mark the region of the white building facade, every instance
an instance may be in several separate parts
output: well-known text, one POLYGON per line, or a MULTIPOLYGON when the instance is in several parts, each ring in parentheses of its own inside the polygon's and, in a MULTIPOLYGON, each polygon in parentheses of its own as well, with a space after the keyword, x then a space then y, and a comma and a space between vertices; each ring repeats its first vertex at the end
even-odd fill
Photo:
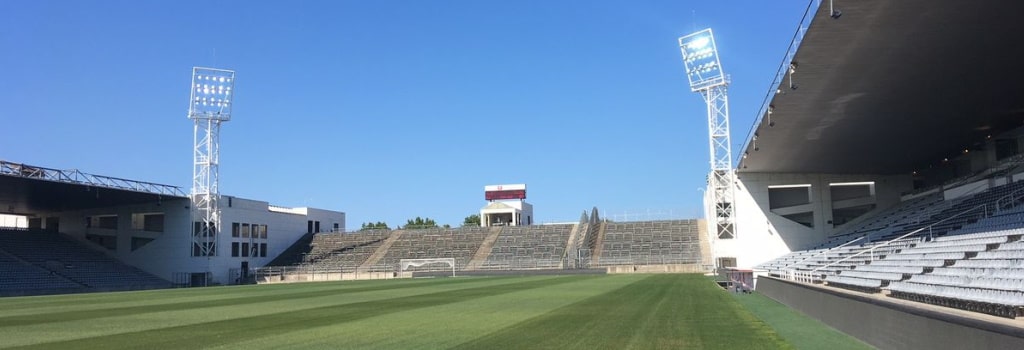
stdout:
MULTIPOLYGON (((759 173, 739 172, 736 179, 734 196, 735 214, 735 238, 719 238, 709 224, 709 234, 716 266, 749 269, 795 250, 808 249, 824 241, 830 236, 856 224, 900 202, 902 193, 910 192, 914 187, 910 175, 853 175, 831 174, 759 173)), ((713 203, 709 203, 705 195, 705 215, 713 215, 713 203)))
POLYGON ((190 276, 209 273, 208 282, 216 284, 235 284, 239 269, 263 267, 305 235, 323 231, 340 231, 345 227, 345 212, 308 208, 289 208, 273 206, 266 202, 222 195, 221 204, 221 229, 216 236, 217 250, 215 256, 192 257, 190 201, 186 199, 161 200, 160 202, 39 214, 48 218, 57 218, 43 223, 43 228, 57 230, 94 247, 120 260, 166 280, 181 283, 195 280, 190 276), (45 227, 52 222, 59 223, 59 227, 45 227))
POLYGON ((533 206, 525 201, 526 197, 526 184, 512 184, 510 185, 491 185, 485 186, 485 198, 489 203, 480 210, 481 226, 487 227, 492 226, 516 226, 533 225, 534 221, 533 206))

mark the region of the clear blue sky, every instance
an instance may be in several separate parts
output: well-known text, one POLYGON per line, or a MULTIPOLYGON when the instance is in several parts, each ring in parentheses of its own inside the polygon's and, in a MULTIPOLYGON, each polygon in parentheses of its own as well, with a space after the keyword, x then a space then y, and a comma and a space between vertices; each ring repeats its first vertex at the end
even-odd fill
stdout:
POLYGON ((483 185, 525 182, 539 222, 573 220, 593 205, 610 214, 651 210, 686 217, 702 216, 700 191, 709 166, 705 107, 699 95, 689 92, 676 39, 699 28, 713 27, 725 70, 732 76, 730 95, 734 144, 742 143, 809 0, 768 1, 376 1, 227 2, 223 1, 0 1, 0 159, 189 187, 191 183, 192 125, 186 116, 191 66, 211 66, 237 70, 234 118, 222 128, 221 193, 288 206, 308 206, 347 211, 349 229, 365 221, 386 221, 393 226, 411 217, 424 216, 455 225, 484 205, 483 185))

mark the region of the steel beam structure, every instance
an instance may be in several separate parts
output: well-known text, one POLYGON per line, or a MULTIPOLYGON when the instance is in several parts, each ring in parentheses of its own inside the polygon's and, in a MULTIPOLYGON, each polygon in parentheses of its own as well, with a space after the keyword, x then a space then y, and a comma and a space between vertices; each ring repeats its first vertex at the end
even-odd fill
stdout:
POLYGON ((708 28, 679 38, 679 44, 686 69, 687 77, 692 91, 701 94, 707 107, 710 161, 710 172, 707 179, 709 191, 707 207, 712 208, 708 220, 715 223, 714 227, 715 233, 713 237, 719 239, 731 239, 736 237, 735 222, 734 190, 735 176, 732 161, 729 120, 728 96, 727 89, 729 81, 722 68, 712 31, 708 28))
POLYGON ((219 155, 220 151, 219 138, 221 123, 231 120, 231 114, 235 73, 229 70, 195 67, 193 69, 188 118, 194 121, 193 172, 193 182, 191 192, 191 214, 193 225, 191 255, 195 257, 208 257, 217 255, 217 233, 222 226, 220 222, 219 195, 219 155))

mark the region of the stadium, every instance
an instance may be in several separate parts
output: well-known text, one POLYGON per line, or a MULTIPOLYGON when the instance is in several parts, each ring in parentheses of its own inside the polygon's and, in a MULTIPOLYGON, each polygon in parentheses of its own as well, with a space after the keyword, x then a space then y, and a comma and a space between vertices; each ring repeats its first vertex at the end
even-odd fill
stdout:
POLYGON ((231 120, 236 73, 228 69, 195 67, 191 73, 188 118, 194 126, 192 188, 64 169, 27 160, 0 160, 0 347, 23 348, 580 348, 925 349, 1024 349, 1024 94, 1024 68, 1016 63, 1024 36, 1013 17, 1022 3, 875 1, 810 1, 753 122, 733 153, 728 107, 729 57, 720 57, 710 29, 680 35, 680 72, 707 105, 710 166, 703 195, 704 218, 634 221, 609 220, 599 207, 579 208, 574 221, 542 224, 527 197, 527 184, 484 184, 477 223, 456 227, 410 224, 403 227, 351 229, 343 208, 288 207, 220 193, 220 127, 231 120))

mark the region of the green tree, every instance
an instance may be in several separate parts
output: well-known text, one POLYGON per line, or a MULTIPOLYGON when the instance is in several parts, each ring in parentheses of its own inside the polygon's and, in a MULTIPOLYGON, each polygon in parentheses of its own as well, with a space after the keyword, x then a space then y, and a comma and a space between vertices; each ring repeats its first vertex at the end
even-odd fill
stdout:
POLYGON ((479 215, 480 214, 472 214, 474 215, 467 216, 464 220, 462 226, 480 226, 481 224, 481 219, 479 215))
POLYGON ((376 229, 390 229, 386 223, 385 222, 381 222, 377 221, 379 222, 372 222, 362 223, 360 231, 362 231, 376 229))
POLYGON ((438 226, 433 219, 427 218, 415 217, 417 218, 407 220, 406 225, 402 228, 409 229, 416 229, 437 228, 438 226))

